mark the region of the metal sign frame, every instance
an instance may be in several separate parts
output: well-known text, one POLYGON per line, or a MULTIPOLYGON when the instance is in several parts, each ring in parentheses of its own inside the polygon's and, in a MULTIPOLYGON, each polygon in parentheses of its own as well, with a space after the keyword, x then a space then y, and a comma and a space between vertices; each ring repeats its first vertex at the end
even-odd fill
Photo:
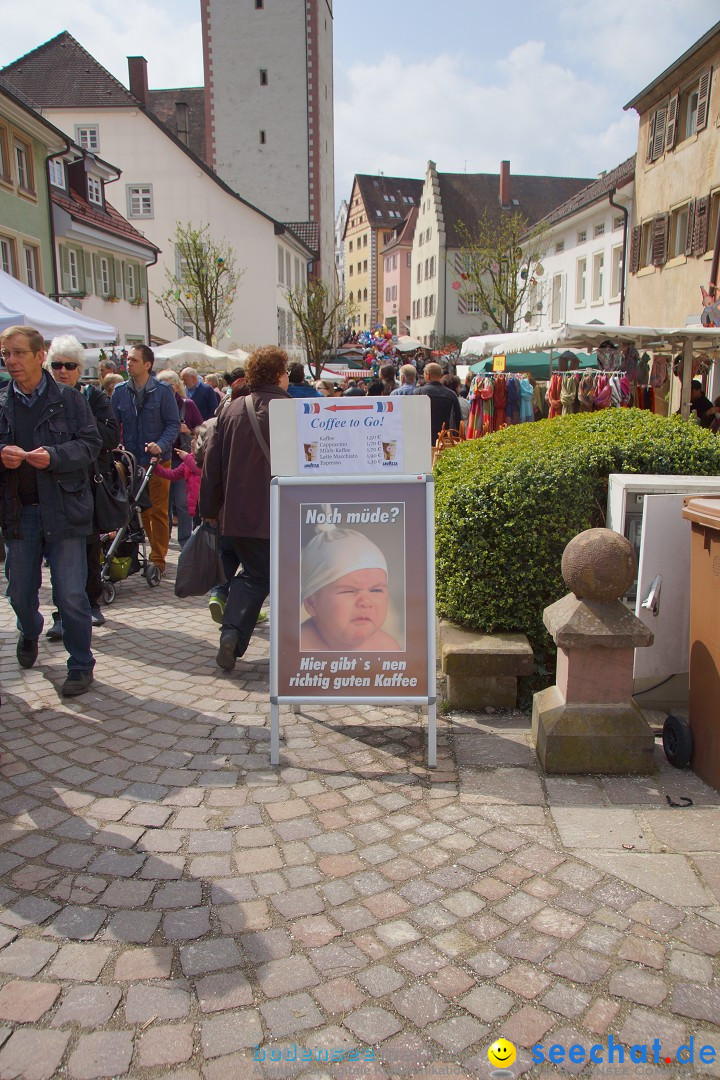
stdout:
MULTIPOLYGON (((408 704, 426 706, 428 719, 428 766, 435 769, 437 761, 436 706, 435 586, 434 483, 434 477, 428 472, 413 475, 297 476, 275 476, 271 483, 270 529, 271 537, 270 634, 270 685, 271 731, 270 763, 278 766, 280 732, 279 707, 284 704, 299 705, 305 703, 332 704, 381 704, 385 705, 408 704), (280 558, 282 521, 281 492, 285 487, 305 492, 316 502, 322 502, 322 488, 347 489, 348 501, 352 501, 353 487, 371 487, 378 492, 378 501, 392 501, 393 491, 398 485, 417 485, 422 488, 424 502, 425 544, 426 628, 423 655, 427 665, 426 694, 389 696, 385 693, 371 694, 302 693, 291 695, 279 693, 281 633, 281 601, 286 575, 281 574, 280 558)), ((421 588, 421 582, 413 579, 414 589, 421 588)))

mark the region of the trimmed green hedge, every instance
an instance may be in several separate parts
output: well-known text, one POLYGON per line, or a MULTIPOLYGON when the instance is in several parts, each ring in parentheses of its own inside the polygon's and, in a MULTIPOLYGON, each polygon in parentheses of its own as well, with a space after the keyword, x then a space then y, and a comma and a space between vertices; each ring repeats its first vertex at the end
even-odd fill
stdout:
POLYGON ((436 467, 437 614, 467 628, 485 631, 524 631, 537 653, 552 643, 542 624, 543 609, 567 592, 560 574, 561 557, 568 540, 585 529, 604 524, 610 472, 720 475, 720 437, 678 418, 663 418, 642 410, 612 409, 514 426, 481 439, 468 441, 442 453, 436 467))

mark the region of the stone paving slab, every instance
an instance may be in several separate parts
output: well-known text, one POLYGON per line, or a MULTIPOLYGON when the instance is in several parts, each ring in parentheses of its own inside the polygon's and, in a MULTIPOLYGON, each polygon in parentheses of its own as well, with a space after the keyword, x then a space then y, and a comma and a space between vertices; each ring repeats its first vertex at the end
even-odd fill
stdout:
MULTIPOLYGON (((557 1076, 557 1066, 532 1062, 533 1043, 591 1046, 611 1036, 626 1047, 658 1036, 669 1055, 693 1036, 720 1049, 720 797, 691 773, 670 769, 657 745, 655 773, 648 777, 543 777, 534 759, 527 716, 501 713, 440 715, 437 771, 425 768, 425 718, 419 710, 378 706, 310 705, 281 712, 281 766, 269 766, 268 626, 262 625, 233 673, 222 673, 213 664, 217 634, 202 600, 177 601, 172 593, 173 555, 169 577, 154 591, 136 576, 120 584, 105 627, 93 632, 98 664, 92 692, 73 702, 59 698, 65 652, 42 639, 37 667, 18 669, 10 609, 0 611, 0 1076, 198 1080, 253 1077, 491 1077, 486 1047, 502 1034, 518 1046, 513 1075, 557 1076), (692 808, 669 808, 668 797, 691 796, 692 808)), ((653 1076, 689 1076, 688 1068, 659 1064, 653 1076)), ((584 1063, 568 1070, 583 1077, 604 1075, 600 1066, 584 1063)), ((719 1076, 720 1066, 696 1062, 691 1075, 719 1076)))

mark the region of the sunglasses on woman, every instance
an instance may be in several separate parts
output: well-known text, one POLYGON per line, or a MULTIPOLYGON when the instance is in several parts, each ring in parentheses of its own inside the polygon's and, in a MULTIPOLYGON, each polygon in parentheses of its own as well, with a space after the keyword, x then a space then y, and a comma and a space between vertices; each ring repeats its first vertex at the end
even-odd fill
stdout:
POLYGON ((79 365, 77 362, 69 361, 51 361, 51 369, 57 371, 64 369, 72 371, 77 369, 79 365))

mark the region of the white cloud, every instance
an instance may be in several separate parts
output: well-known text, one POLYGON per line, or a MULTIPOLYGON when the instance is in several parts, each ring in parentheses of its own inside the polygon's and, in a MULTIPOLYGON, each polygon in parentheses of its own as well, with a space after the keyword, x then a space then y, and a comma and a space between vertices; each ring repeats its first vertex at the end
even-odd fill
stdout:
POLYGON ((3 29, 0 60, 5 65, 64 30, 68 30, 84 48, 127 86, 127 55, 145 55, 149 64, 150 87, 167 87, 203 84, 201 26, 194 7, 183 0, 172 5, 144 0, 94 0, 92 4, 79 1, 67 9, 53 0, 32 0, 32 18, 28 17, 28 7, 21 4, 7 6, 3 13, 3 29))
POLYGON ((510 159, 512 171, 554 175, 595 176, 600 170, 612 168, 635 151, 637 120, 619 109, 615 87, 580 75, 548 56, 546 44, 531 40, 511 50, 505 57, 479 65, 446 55, 402 65, 398 56, 387 55, 373 64, 357 64, 346 73, 346 90, 336 104, 336 181, 339 198, 348 197, 355 172, 423 177, 428 157, 436 161, 439 171, 498 172, 500 159, 510 159))

